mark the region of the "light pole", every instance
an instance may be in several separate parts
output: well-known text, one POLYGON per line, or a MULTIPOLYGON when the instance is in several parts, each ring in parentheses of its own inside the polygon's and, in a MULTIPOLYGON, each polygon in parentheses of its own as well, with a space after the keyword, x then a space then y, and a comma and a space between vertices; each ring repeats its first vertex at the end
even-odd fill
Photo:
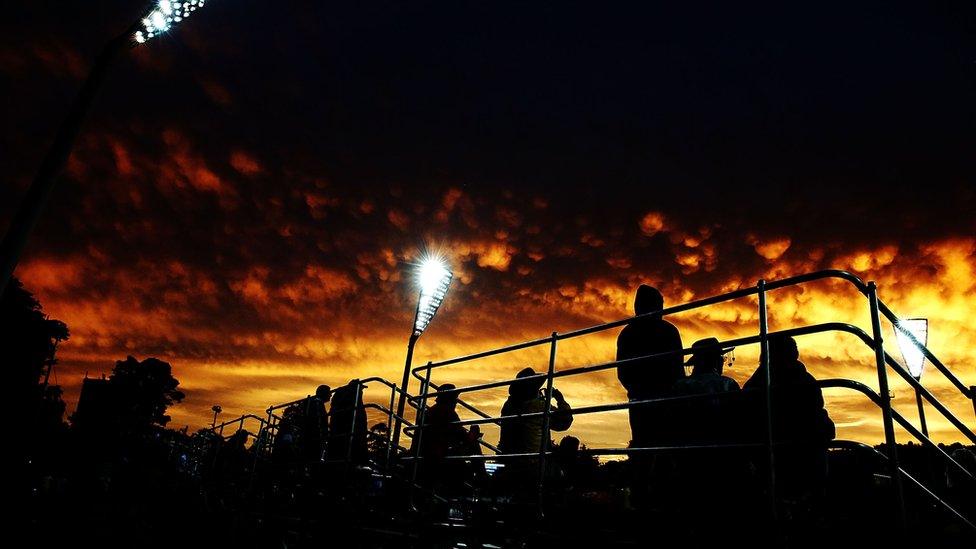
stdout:
POLYGON ((145 10, 146 16, 131 25, 126 31, 109 41, 96 58, 82 87, 72 104, 67 116, 59 128, 54 140, 48 149, 35 176, 0 245, 0 296, 4 292, 36 223, 70 154, 85 117, 113 61, 123 52, 167 31, 204 5, 205 0, 189 0, 181 1, 159 0, 149 4, 145 10))
MULTIPOLYGON (((927 346, 928 324, 927 319, 921 318, 901 319, 895 324, 894 329, 898 346, 902 355, 903 360, 910 374, 915 380, 920 382, 924 370, 925 354, 920 346, 927 346)), ((916 399, 922 432, 924 436, 928 438, 928 433, 920 390, 915 389, 916 399)))
POLYGON ((393 434, 391 438, 394 445, 394 450, 398 449, 407 396, 407 390, 414 348, 417 341, 423 333, 437 312, 446 294, 453 276, 446 263, 441 259, 433 257, 423 259, 417 271, 417 280, 420 290, 412 332, 409 338, 405 363, 397 408, 397 416, 393 434))
POLYGON ((218 414, 222 412, 222 409, 220 405, 215 405, 210 409, 212 410, 214 414, 212 424, 212 429, 216 427, 216 422, 218 414))

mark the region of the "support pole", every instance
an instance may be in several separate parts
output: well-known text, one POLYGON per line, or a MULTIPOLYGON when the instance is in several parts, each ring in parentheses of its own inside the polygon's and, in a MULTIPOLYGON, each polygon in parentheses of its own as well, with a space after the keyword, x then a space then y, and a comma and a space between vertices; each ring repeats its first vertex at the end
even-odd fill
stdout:
POLYGON ((543 416, 542 433, 539 451, 539 469, 538 484, 537 488, 538 492, 538 506, 537 513, 540 520, 544 515, 544 498, 546 463, 546 454, 549 449, 550 435, 550 421, 553 393, 553 378, 556 355, 557 341, 557 332, 553 332, 551 338, 549 359, 547 373, 545 396, 545 408, 543 416))
POLYGON ((907 529, 907 517, 901 476, 897 453, 896 439, 891 404, 891 394, 888 382, 879 308, 876 282, 868 282, 868 294, 877 367, 879 382, 879 394, 881 399, 885 440, 896 503, 896 512, 900 520, 900 524, 903 529, 907 529))
POLYGON ((72 150, 75 141, 100 87, 104 81, 113 62, 132 42, 132 34, 138 26, 134 25, 124 33, 109 41, 96 58, 82 87, 72 103, 67 116, 58 129, 57 133, 46 154, 3 239, 0 243, 0 296, 4 293, 7 285, 16 268, 31 233, 35 227, 72 150))
POLYGON ((397 416, 394 431, 392 438, 394 442, 394 451, 398 453, 400 445, 400 438, 405 411, 406 402, 408 393, 407 392, 414 348, 419 336, 412 334, 408 342, 406 358, 403 373, 403 377, 400 386, 400 395, 396 412, 397 416))
POLYGON ((775 522, 778 516, 776 466, 773 423, 772 378, 769 351, 767 307, 766 298, 766 280, 759 280, 757 285, 758 289, 758 305, 760 337, 760 365, 765 371, 765 413, 767 438, 768 486, 768 494, 771 519, 775 522))

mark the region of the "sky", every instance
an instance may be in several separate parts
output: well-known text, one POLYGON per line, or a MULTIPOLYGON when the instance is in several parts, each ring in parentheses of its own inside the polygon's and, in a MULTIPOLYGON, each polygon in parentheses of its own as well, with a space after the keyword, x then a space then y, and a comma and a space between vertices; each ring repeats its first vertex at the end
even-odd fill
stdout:
MULTIPOLYGON (((117 359, 157 357, 170 362, 188 398, 170 410, 173 427, 208 425, 213 403, 229 418, 312 393, 319 383, 339 386, 356 377, 400 378, 416 297, 413 269, 423 252, 442 254, 457 275, 443 308, 417 346, 417 365, 627 317, 637 285, 654 284, 671 305, 823 268, 843 269, 878 283, 881 298, 898 314, 930 320, 930 347, 966 385, 976 385, 976 329, 970 319, 976 295, 976 136, 976 12, 970 3, 817 3, 756 8, 710 4, 479 1, 351 2, 212 0, 182 26, 129 52, 113 67, 16 273, 41 301, 47 314, 68 323, 72 337, 59 347, 56 376, 72 409, 83 377, 108 374, 117 359)), ((4 230, 100 46, 140 16, 142 1, 69 2, 40 0, 9 5, 0 24, 0 151, 0 227, 4 230)), ((770 293, 772 330, 838 320, 870 330, 867 302, 846 284, 824 282, 770 293)), ((851 378, 878 388, 872 352, 849 335, 827 334, 800 338, 801 359, 817 378, 851 378)), ((724 339, 757 333, 758 303, 745 299, 674 316, 686 345, 708 335, 724 339)), ((470 384, 509 378, 525 366, 544 369, 549 351, 540 348, 437 370, 433 381, 470 384)), ((879 442, 880 414, 863 396, 834 388, 825 392, 840 437, 879 442)), ((629 439, 625 413, 578 416, 571 431, 591 447, 623 447, 629 439)), ((612 361, 616 330, 559 343, 556 369, 612 361)), ((624 401, 612 370, 556 383, 574 406, 624 401)), ((974 424, 973 406, 929 366, 922 381, 970 426, 974 424)), ((757 350, 741 347, 728 374, 743 383, 756 367, 757 350)), ((904 383, 891 382, 897 409, 915 420, 914 393, 904 383)), ((497 414, 505 394, 499 390, 468 395, 471 403, 497 414)), ((929 430, 947 443, 962 438, 929 407, 929 430)), ((385 404, 390 395, 373 385, 367 399, 385 404)), ((890 352, 899 357, 889 325, 884 326, 890 352)))

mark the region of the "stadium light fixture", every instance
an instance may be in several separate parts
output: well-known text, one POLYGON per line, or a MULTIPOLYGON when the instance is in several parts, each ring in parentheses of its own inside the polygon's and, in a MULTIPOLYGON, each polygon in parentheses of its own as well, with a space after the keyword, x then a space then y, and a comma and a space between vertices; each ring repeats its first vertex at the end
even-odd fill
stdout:
POLYGON ((430 323, 443 301, 453 277, 453 273, 449 270, 445 262, 439 258, 433 257, 427 259, 419 265, 417 279, 420 290, 417 308, 415 315, 413 337, 419 338, 430 323))
POLYGON ((212 424, 212 429, 216 427, 216 423, 217 417, 222 411, 222 409, 220 405, 215 405, 210 409, 212 410, 214 414, 212 424))
POLYGON ((133 39, 138 43, 143 43, 169 30, 174 26, 179 24, 186 19, 199 8, 205 6, 205 0, 159 0, 145 17, 141 18, 141 27, 133 33, 133 39))
MULTIPOLYGON (((922 347, 927 346, 928 328, 928 321, 924 318, 900 319, 894 326, 897 344, 902 355, 903 361, 910 374, 915 380, 920 382, 924 369, 925 357, 922 347)), ((916 399, 922 432, 927 438, 928 434, 921 393, 916 389, 916 399)))
POLYGON ((411 335, 409 339, 406 358, 400 390, 400 396, 398 401, 396 422, 391 439, 396 448, 398 448, 407 398, 407 390, 414 348, 417 341, 427 328, 443 302, 453 278, 453 274, 447 264, 442 258, 435 256, 426 256, 417 267, 416 276, 416 282, 419 289, 419 296, 411 335))
POLYGON ((46 204, 72 151, 74 143, 82 127, 85 118, 113 62, 126 51, 164 33, 187 18, 198 9, 205 5, 205 0, 154 0, 142 12, 143 16, 109 41, 95 59, 90 71, 46 153, 23 199, 0 242, 0 296, 4 292, 14 272, 32 231, 37 223, 46 204))

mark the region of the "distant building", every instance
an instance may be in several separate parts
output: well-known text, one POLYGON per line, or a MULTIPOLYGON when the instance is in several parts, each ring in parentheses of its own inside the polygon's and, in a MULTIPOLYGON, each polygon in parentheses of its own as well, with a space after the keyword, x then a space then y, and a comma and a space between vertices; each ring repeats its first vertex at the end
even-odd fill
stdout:
POLYGON ((72 424, 75 428, 86 431, 99 431, 108 429, 118 421, 118 400, 115 393, 115 387, 104 377, 100 379, 84 378, 81 391, 76 410, 71 418, 72 424))

